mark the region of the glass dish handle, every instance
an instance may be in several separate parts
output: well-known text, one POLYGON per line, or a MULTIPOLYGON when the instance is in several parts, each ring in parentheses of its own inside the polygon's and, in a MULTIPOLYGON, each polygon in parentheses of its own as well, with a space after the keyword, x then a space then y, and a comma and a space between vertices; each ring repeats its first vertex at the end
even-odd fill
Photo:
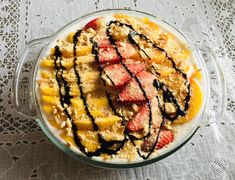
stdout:
POLYGON ((207 83, 209 80, 208 92, 206 95, 210 96, 208 97, 204 97, 207 98, 206 108, 206 111, 204 119, 205 119, 202 124, 203 126, 217 122, 223 115, 225 111, 226 107, 227 94, 226 93, 226 86, 223 73, 215 53, 211 48, 203 45, 200 45, 196 44, 196 46, 199 52, 199 55, 203 57, 199 59, 204 60, 203 64, 204 63, 206 67, 207 72, 206 73, 207 79, 207 83))
POLYGON ((28 118, 35 118, 37 113, 36 112, 32 91, 33 84, 32 79, 33 81, 33 74, 36 62, 41 51, 46 44, 48 44, 50 37, 46 37, 42 38, 33 40, 26 44, 26 46, 23 50, 20 56, 15 70, 13 82, 13 88, 14 106, 15 110, 20 114, 27 117, 28 118))

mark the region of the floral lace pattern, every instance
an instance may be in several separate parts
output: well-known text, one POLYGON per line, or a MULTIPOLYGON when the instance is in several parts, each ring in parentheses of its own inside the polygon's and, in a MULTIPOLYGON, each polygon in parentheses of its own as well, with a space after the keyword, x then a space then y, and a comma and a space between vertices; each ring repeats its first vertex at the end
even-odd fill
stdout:
POLYGON ((235 125, 235 96, 233 79, 235 78, 235 4, 235 0, 219 0, 201 1, 191 0, 169 1, 152 1, 147 3, 143 0, 113 1, 85 1, 63 0, 55 1, 11 0, 0 0, 0 112, 0 179, 50 179, 54 180, 63 179, 233 179, 235 176, 235 157, 234 153, 235 149, 234 131, 235 125), (72 20, 82 15, 94 11, 106 8, 131 8, 145 11, 164 18, 181 30, 196 43, 210 47, 215 51, 220 64, 224 72, 224 76, 227 84, 227 110, 222 119, 218 119, 213 123, 200 128, 194 137, 185 146, 175 153, 167 158, 161 161, 148 166, 135 169, 123 170, 108 170, 91 167, 73 159, 55 147, 47 138, 34 120, 23 117, 17 114, 13 108, 12 85, 14 70, 20 53, 27 42, 33 39, 45 36, 51 34, 72 20))

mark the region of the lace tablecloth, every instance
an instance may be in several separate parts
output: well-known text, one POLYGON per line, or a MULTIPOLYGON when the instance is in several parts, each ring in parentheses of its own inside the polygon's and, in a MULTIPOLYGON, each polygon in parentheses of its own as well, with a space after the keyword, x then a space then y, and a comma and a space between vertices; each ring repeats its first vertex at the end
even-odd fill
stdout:
POLYGON ((34 180, 45 179, 61 180, 66 179, 166 179, 235 179, 235 87, 234 83, 235 75, 235 0, 180 0, 176 1, 166 0, 147 0, 111 0, 82 1, 70 0, 43 0, 39 1, 33 0, 0 0, 0 179, 12 180, 15 179, 30 179, 34 180), (49 35, 56 31, 61 27, 76 18, 87 13, 98 10, 108 8, 127 8, 136 9, 147 12, 163 18, 171 23, 184 32, 195 42, 209 46, 215 51, 224 72, 225 79, 227 84, 227 110, 223 118, 217 119, 213 125, 202 128, 196 134, 185 146, 175 153, 167 158, 161 161, 148 166, 134 169, 122 170, 108 170, 91 167, 76 160, 68 156, 53 145, 47 138, 34 120, 25 118, 17 114, 14 110, 11 92, 12 88, 13 73, 20 53, 27 42, 33 39, 49 35))

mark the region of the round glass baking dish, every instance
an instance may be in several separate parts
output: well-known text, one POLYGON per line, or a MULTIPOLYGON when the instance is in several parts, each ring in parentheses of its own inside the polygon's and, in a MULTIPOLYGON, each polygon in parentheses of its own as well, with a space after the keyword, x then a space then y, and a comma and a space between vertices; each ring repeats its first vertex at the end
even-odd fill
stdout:
POLYGON ((212 123, 223 114, 226 102, 225 85, 222 72, 214 54, 211 49, 194 43, 190 40, 181 32, 165 21, 150 14, 134 10, 118 9, 109 9, 95 12, 81 17, 68 24, 51 36, 38 39, 32 41, 27 44, 25 49, 21 55, 16 69, 14 78, 13 89, 16 110, 23 115, 36 120, 43 131, 54 144, 69 155, 88 164, 100 167, 111 168, 129 168, 143 166, 160 160, 170 155, 182 147, 186 143, 188 142, 198 129, 209 123, 212 123), (139 17, 147 17, 172 33, 183 42, 185 43, 192 52, 192 55, 195 60, 202 73, 202 81, 201 85, 203 94, 203 104, 201 110, 193 120, 190 131, 176 144, 171 148, 166 150, 165 152, 154 158, 136 162, 123 163, 115 162, 110 163, 105 161, 95 160, 78 153, 64 144, 51 130, 50 126, 42 112, 39 101, 36 82, 39 65, 39 60, 48 55, 51 47, 55 46, 56 40, 63 38, 70 32, 74 31, 96 17, 116 13, 122 13, 139 17))

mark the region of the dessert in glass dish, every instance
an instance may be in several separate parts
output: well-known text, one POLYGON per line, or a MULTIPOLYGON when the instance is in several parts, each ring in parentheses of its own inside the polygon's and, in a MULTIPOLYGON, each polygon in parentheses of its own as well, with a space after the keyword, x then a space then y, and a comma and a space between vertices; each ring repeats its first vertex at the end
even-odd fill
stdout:
POLYGON ((177 146, 191 129, 192 123, 200 111, 203 105, 202 77, 201 70, 198 66, 187 44, 166 28, 146 17, 140 17, 119 13, 99 16, 82 25, 75 26, 72 31, 64 33, 63 37, 56 40, 50 48, 50 52, 40 60, 37 76, 37 94, 41 110, 52 132, 68 147, 72 149, 77 153, 99 161, 114 162, 138 162, 157 157, 169 151, 177 146))

